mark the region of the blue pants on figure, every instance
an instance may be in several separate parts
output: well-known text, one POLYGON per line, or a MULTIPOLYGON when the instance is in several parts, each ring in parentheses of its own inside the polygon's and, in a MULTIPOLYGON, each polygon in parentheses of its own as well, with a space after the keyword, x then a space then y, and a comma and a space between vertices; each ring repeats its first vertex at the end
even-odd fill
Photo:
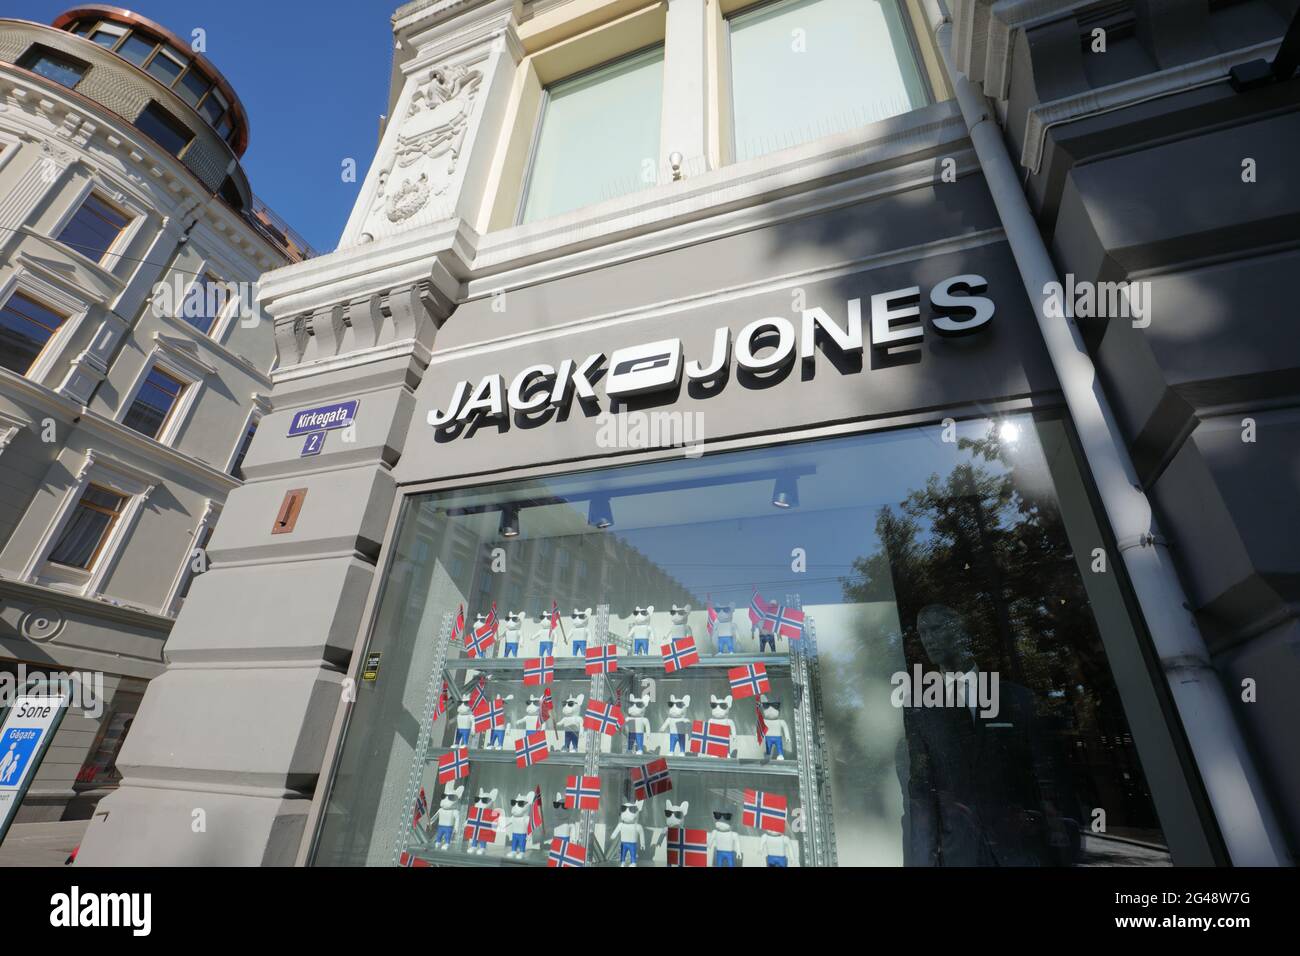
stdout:
POLYGON ((567 751, 571 749, 576 751, 578 747, 578 732, 565 730, 564 735, 564 744, 563 749, 567 751))
POLYGON ((527 848, 527 833, 511 833, 511 852, 526 852, 527 848))
POLYGON ((734 637, 728 636, 719 636, 717 640, 717 650, 719 654, 735 654, 734 637))
POLYGON ((760 652, 767 650, 775 652, 775 634, 760 633, 759 638, 759 646, 760 652))
POLYGON ((637 843, 624 841, 620 843, 620 851, 619 862, 622 863, 630 858, 631 863, 636 864, 638 847, 637 843))
POLYGON ((731 851, 715 850, 714 863, 714 867, 727 867, 734 868, 736 864, 736 855, 735 851, 731 851))
POLYGON ((436 846, 444 844, 450 848, 453 838, 453 831, 451 825, 439 825, 436 831, 434 845, 436 846))
POLYGON ((784 758, 783 745, 783 737, 779 735, 774 736, 764 736, 764 742, 765 752, 766 756, 778 755, 784 758))
POLYGON ((506 643, 504 646, 504 652, 503 657, 507 658, 512 657, 518 658, 519 648, 519 643, 506 643))
POLYGON ((504 747, 505 733, 504 728, 500 728, 491 730, 490 747, 504 747))
POLYGON ((767 867, 788 868, 787 858, 783 856, 774 856, 770 855, 766 857, 767 867))
POLYGON ((586 654, 587 646, 587 642, 584 640, 574 640, 572 643, 572 656, 582 656, 586 654))
POLYGON ((649 642, 648 638, 633 638, 633 655, 648 655, 649 649, 649 642))
POLYGON ((454 746, 468 746, 469 742, 470 730, 463 728, 458 728, 456 731, 454 741, 454 746))
POLYGON ((644 751, 644 733, 638 732, 628 732, 627 737, 627 748, 628 752, 635 751, 639 753, 644 751))
POLYGON ((546 641, 540 641, 538 647, 539 657, 552 656, 553 652, 553 641, 548 640, 546 641))
POLYGON ((680 751, 684 754, 686 752, 685 743, 685 733, 675 733, 669 735, 670 754, 680 751))

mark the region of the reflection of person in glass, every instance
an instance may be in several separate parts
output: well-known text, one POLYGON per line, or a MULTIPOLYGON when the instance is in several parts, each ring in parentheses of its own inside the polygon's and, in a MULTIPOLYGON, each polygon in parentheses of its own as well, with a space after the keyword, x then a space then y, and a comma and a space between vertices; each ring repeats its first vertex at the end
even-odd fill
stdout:
MULTIPOLYGON (((903 835, 905 864, 924 866, 985 865, 1050 865, 1070 862, 1078 843, 1077 824, 1062 819, 1055 811, 1052 774, 1030 689, 999 679, 995 706, 984 710, 973 693, 953 706, 904 707, 904 738, 900 743, 897 766, 904 793, 903 835)), ((975 645, 962 617, 950 607, 934 604, 922 608, 917 616, 917 634, 931 665, 945 675, 945 691, 964 676, 967 689, 974 692, 981 669, 975 645)), ((913 703, 920 703, 920 688, 913 688, 913 703)))

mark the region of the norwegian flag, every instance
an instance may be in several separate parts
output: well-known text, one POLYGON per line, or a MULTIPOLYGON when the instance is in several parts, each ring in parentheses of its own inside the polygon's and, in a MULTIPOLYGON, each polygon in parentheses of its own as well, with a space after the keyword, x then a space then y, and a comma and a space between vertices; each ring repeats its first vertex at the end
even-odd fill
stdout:
POLYGON ((528 686, 538 686, 545 684, 552 683, 554 679, 554 656, 545 656, 537 659, 528 659, 524 660, 523 685, 528 686))
POLYGON ((685 637, 660 646, 666 673, 671 673, 699 663, 699 655, 694 639, 690 637, 685 637))
POLYGON ((614 672, 617 668, 618 647, 614 643, 601 646, 591 647, 586 650, 586 674, 591 675, 614 672))
POLYGON ((504 728, 506 723, 504 700, 498 695, 490 703, 485 696, 480 701, 478 706, 473 712, 474 723, 473 728, 475 732, 481 732, 490 728, 499 729, 504 728))
POLYGON ((441 688, 439 696, 431 716, 431 721, 436 721, 446 712, 449 700, 449 686, 448 681, 444 678, 441 688))
POLYGON ((600 790, 600 781, 598 776, 567 776, 564 794, 564 805, 566 809, 599 810, 600 790))
POLYGON ((533 803, 530 814, 530 818, 527 832, 531 833, 535 830, 539 831, 543 830, 543 814, 542 805, 543 801, 541 788, 538 784, 535 788, 533 803))
POLYGON ((453 625, 453 629, 450 638, 450 642, 453 646, 457 641, 461 639, 465 628, 464 606, 462 603, 458 608, 457 615, 453 625))
POLYGON ((458 778, 469 776, 470 766, 467 747, 460 747, 450 750, 438 759, 438 783, 447 783, 458 778))
POLYGON ((526 768, 545 760, 549 757, 549 749, 544 731, 538 731, 533 733, 529 733, 515 742, 517 767, 526 768))
POLYGON ((749 610, 749 617, 751 624, 758 625, 770 621, 775 608, 775 604, 770 604, 755 590, 751 599, 749 610))
POLYGON ((757 740, 760 745, 762 745, 767 734, 767 725, 763 715, 761 706, 759 701, 755 699, 756 721, 756 728, 757 740))
POLYGON ((633 800, 645 800, 651 796, 669 792, 674 788, 666 759, 660 758, 639 767, 633 767, 630 772, 633 789, 633 800))
POLYGON ((584 715, 584 729, 595 730, 613 737, 623 725, 624 717, 621 707, 615 704, 591 699, 584 715))
POLYGON ((707 867, 707 830, 701 829, 670 827, 667 831, 667 862, 669 867, 707 867))
POLYGON ((477 840, 489 843, 495 842, 496 832, 496 825, 500 815, 500 810, 482 807, 478 805, 471 805, 468 811, 464 835, 465 842, 477 840))
POLYGON ((554 708, 554 703, 551 688, 547 687, 543 692, 543 696, 539 706, 539 723, 544 723, 549 719, 554 708))
POLYGON ((756 663, 729 669, 727 673, 731 690, 735 698, 755 697, 770 691, 770 684, 765 665, 761 663, 756 663))
POLYGON ((728 725, 712 721, 693 721, 688 750, 693 754, 727 758, 730 752, 730 739, 731 729, 728 725))
POLYGON ((742 825, 779 833, 785 833, 787 813, 787 797, 756 790, 745 790, 743 797, 742 825))
POLYGON ((485 692, 486 676, 481 674, 477 682, 469 696, 468 702, 471 712, 475 711, 479 706, 480 702, 485 702, 487 699, 485 692))
POLYGON ((399 866, 407 868, 430 867, 431 865, 428 861, 415 856, 407 851, 402 851, 399 857, 399 866))
POLYGON ((472 632, 465 633, 464 644, 466 656, 470 658, 485 657, 495 641, 495 637, 491 629, 487 629, 486 623, 472 632))
POLYGON ((584 867, 586 860, 586 848, 575 844, 568 837, 554 837, 548 855, 547 867, 584 867))
POLYGON ((421 787, 416 799, 413 810, 413 828, 418 828, 421 820, 428 811, 428 804, 425 788, 421 787))
POLYGON ((773 625, 776 634, 790 640, 797 640, 802 638, 805 618, 804 611, 785 606, 780 606, 771 617, 769 622, 773 625))
POLYGON ((706 633, 711 639, 714 635, 714 631, 718 618, 718 613, 709 599, 706 609, 706 633))
POLYGON ((550 640, 560 623, 560 616, 557 602, 553 599, 548 632, 548 640, 550 640))

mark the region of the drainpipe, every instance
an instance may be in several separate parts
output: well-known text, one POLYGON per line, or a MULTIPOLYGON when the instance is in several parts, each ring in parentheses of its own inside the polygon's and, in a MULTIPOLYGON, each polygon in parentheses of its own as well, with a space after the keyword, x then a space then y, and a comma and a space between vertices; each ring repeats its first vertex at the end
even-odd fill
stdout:
POLYGON ((956 68, 951 48, 952 22, 938 0, 922 0, 971 139, 1037 320, 1088 464, 1170 689, 1232 863, 1241 866, 1291 865, 1285 841, 1218 674, 1214 668, 1145 493, 1141 490, 1124 442, 1078 328, 1072 319, 1048 318, 1045 308, 1047 284, 1060 281, 1021 187, 992 108, 979 89, 956 68))

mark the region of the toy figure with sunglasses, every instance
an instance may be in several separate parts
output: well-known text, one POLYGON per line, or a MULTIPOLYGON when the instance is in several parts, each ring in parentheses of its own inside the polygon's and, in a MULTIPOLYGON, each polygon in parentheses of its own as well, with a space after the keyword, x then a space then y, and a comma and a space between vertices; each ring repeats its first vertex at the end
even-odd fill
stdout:
POLYGON ((506 829, 510 836, 510 848, 506 855, 509 858, 522 859, 529 850, 529 839, 531 819, 531 808, 537 793, 531 792, 519 794, 510 801, 510 814, 506 829))
POLYGON ((621 806, 619 821, 610 831, 611 841, 617 841, 619 846, 619 855, 620 867, 637 866, 638 854, 645 846, 645 830, 638 820, 644 801, 638 800, 634 802, 624 801, 621 806))
POLYGON ((632 642, 632 655, 637 656, 648 655, 650 643, 653 638, 653 632, 650 621, 650 617, 654 610, 653 605, 644 608, 637 606, 634 610, 631 627, 627 633, 632 642))
POLYGON ((713 811, 714 828, 710 831, 707 842, 709 865, 713 867, 728 867, 733 868, 741 865, 740 836, 732 827, 733 813, 727 809, 717 809, 713 811))
POLYGON ((788 723, 780 717, 781 702, 769 700, 764 694, 760 699, 760 707, 765 727, 763 739, 764 755, 779 761, 785 761, 784 744, 789 734, 788 723))

